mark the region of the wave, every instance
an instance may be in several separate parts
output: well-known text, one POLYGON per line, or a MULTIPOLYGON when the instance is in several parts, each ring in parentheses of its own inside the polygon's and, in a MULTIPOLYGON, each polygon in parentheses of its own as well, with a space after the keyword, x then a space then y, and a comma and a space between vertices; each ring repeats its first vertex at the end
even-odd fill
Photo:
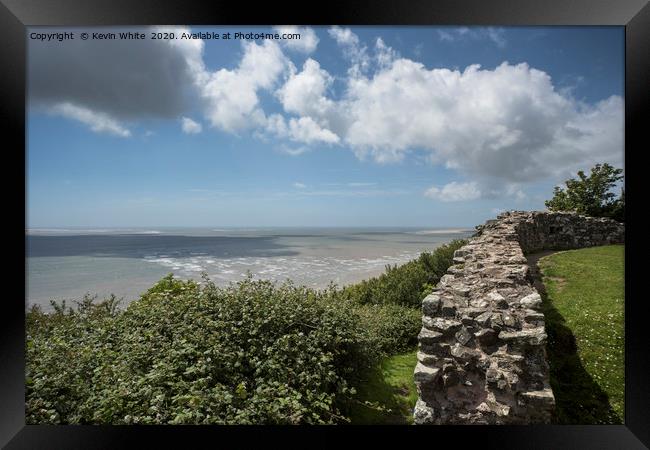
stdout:
POLYGON ((370 274, 378 274, 384 271, 387 265, 400 265, 418 257, 419 252, 403 252, 392 256, 347 258, 322 256, 288 258, 284 257, 243 257, 227 259, 218 259, 208 256, 172 257, 168 255, 150 255, 145 257, 144 261, 170 269, 183 278, 196 278, 198 274, 205 272, 212 279, 220 283, 235 282, 241 280, 248 272, 252 273, 254 278, 270 279, 276 281, 283 281, 289 278, 299 283, 324 287, 330 282, 355 281, 365 278, 370 274))

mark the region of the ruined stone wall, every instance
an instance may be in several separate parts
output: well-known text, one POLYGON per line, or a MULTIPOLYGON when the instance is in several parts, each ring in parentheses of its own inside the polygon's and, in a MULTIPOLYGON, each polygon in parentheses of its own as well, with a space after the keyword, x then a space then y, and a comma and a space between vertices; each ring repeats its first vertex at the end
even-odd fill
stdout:
POLYGON ((455 252, 454 262, 433 292, 423 300, 423 326, 419 336, 418 362, 414 374, 419 396, 414 412, 415 424, 514 424, 545 423, 550 420, 555 402, 549 383, 549 371, 545 349, 546 338, 544 316, 540 311, 541 297, 532 284, 525 254, 547 249, 569 249, 624 242, 624 226, 609 219, 593 218, 567 213, 511 211, 503 214, 481 226, 469 243, 455 252))

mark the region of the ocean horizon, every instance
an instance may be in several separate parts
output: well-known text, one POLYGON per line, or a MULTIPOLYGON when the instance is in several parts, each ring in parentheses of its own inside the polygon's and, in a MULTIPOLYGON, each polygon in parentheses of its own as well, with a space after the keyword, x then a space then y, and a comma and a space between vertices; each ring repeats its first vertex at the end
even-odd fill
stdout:
POLYGON ((176 278, 200 280, 203 273, 219 286, 241 280, 250 272, 255 279, 268 279, 280 282, 290 279, 296 283, 319 289, 333 283, 342 286, 381 274, 387 265, 399 265, 415 258, 423 251, 430 251, 452 240, 469 237, 476 230, 464 227, 131 227, 31 227, 26 230, 26 308, 36 303, 46 310, 51 310, 50 300, 80 300, 86 294, 104 298, 112 294, 122 298, 125 305, 136 299, 162 277, 170 273, 176 278))

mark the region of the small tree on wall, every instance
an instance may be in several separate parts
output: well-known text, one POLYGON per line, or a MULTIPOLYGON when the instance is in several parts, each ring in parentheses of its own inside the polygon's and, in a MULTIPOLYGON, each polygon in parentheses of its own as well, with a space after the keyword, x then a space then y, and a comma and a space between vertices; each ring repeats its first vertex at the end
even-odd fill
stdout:
POLYGON ((545 202, 546 207, 552 211, 571 211, 595 217, 609 217, 621 222, 624 222, 624 209, 625 203, 624 190, 621 190, 621 194, 617 199, 612 190, 617 182, 623 179, 622 170, 606 163, 598 164, 591 169, 591 173, 588 177, 583 171, 579 171, 577 179, 573 178, 565 181, 566 188, 554 187, 554 195, 552 199, 545 202))

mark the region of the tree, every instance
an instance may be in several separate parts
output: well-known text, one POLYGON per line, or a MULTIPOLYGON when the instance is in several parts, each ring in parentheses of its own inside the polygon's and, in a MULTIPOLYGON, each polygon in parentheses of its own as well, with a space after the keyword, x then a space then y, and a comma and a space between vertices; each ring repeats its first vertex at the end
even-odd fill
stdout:
POLYGON ((617 198, 612 191, 616 184, 623 179, 622 170, 605 163, 596 165, 591 169, 591 173, 588 177, 582 170, 577 173, 578 179, 573 178, 565 181, 566 188, 554 187, 554 195, 552 199, 545 202, 546 207, 552 211, 573 211, 578 213, 595 217, 610 217, 622 222, 624 218, 624 209, 625 203, 624 190, 621 190, 621 195, 617 198))

